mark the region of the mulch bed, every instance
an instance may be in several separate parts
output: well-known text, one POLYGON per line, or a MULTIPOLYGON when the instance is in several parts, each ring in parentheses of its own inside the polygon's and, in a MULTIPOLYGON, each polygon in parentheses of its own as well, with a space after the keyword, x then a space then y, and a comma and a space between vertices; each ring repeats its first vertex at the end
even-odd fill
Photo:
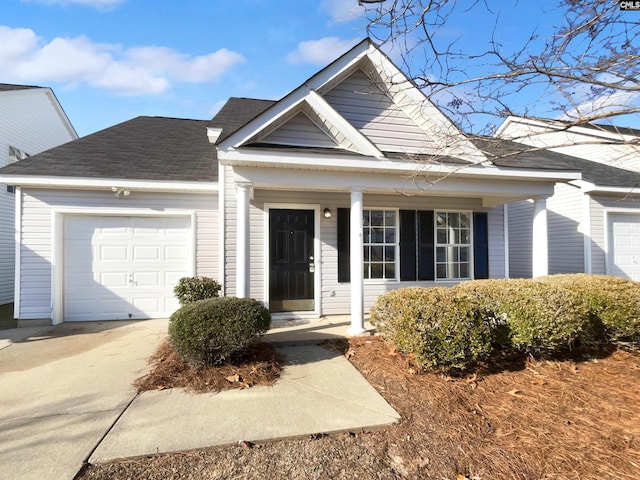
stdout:
POLYGON ((563 360, 503 359, 462 378, 418 372, 410 357, 400 354, 375 336, 334 343, 331 347, 340 350, 401 415, 400 423, 375 432, 315 436, 298 440, 277 441, 258 445, 245 443, 235 446, 125 460, 88 467, 79 478, 101 480, 116 478, 139 479, 233 479, 274 478, 307 479, 419 479, 423 478, 467 480, 522 479, 640 479, 640 353, 616 351, 606 356, 563 360))
POLYGON ((150 373, 137 380, 134 384, 140 391, 159 390, 170 388, 183 388, 195 392, 218 392, 223 390, 248 388, 258 385, 270 386, 276 382, 282 370, 282 359, 271 344, 261 342, 253 344, 242 354, 231 359, 227 363, 212 366, 200 365, 192 365, 182 360, 174 350, 168 338, 161 345, 150 360, 152 366, 150 373))

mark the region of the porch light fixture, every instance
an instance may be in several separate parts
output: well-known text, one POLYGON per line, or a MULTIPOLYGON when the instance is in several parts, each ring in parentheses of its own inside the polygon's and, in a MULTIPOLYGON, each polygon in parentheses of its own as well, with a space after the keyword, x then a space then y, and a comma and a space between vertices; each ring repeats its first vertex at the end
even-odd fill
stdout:
POLYGON ((332 214, 331 210, 327 207, 328 208, 324 208, 323 213, 323 215, 325 219, 329 219, 332 218, 332 214))

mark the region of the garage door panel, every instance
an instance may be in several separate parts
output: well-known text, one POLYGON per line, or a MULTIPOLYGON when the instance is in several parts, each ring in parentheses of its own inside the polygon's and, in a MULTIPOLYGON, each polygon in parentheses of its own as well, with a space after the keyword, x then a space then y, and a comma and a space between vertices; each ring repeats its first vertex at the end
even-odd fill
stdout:
POLYGON ((65 320, 82 320, 133 319, 161 317, 169 316, 179 305, 173 294, 173 287, 181 277, 190 275, 191 223, 190 217, 71 216, 65 218, 64 249, 64 300, 65 320))
POLYGON ((608 222, 608 231, 609 249, 607 257, 607 267, 610 274, 629 278, 633 280, 640 281, 640 215, 630 214, 610 214, 608 222))

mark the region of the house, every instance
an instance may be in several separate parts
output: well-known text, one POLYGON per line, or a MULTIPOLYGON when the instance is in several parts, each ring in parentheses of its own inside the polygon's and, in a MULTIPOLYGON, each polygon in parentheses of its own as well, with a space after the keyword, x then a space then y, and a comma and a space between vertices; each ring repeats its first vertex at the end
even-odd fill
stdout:
MULTIPOLYGON (((351 314, 350 334, 363 333, 363 314, 379 295, 393 288, 420 285, 452 285, 472 278, 499 278, 507 276, 504 205, 513 201, 551 196, 555 183, 578 179, 581 175, 564 164, 546 160, 544 152, 501 159, 488 153, 494 147, 462 134, 368 38, 278 101, 232 98, 211 121, 139 117, 1 169, 0 180, 16 185, 20 216, 19 290, 16 295, 16 312, 21 320, 49 318, 54 324, 66 321, 169 316, 177 306, 171 290, 181 275, 205 275, 220 279, 226 294, 263 300, 276 318, 351 314)), ((538 265, 547 264, 545 202, 540 203, 531 233, 539 239, 532 261, 538 265)))
MULTIPOLYGON (((562 121, 508 117, 495 134, 502 139, 510 139, 531 151, 541 148, 563 154, 558 161, 582 172, 582 179, 557 184, 547 201, 549 241, 549 261, 548 268, 550 273, 568 273, 581 272, 616 275, 640 281, 640 130, 603 125, 574 125, 562 121)), ((533 213, 532 201, 511 203, 507 210, 509 234, 510 272, 512 276, 527 277, 532 275, 531 264, 530 220, 533 213)))
MULTIPOLYGON (((77 135, 74 129, 51 89, 47 88, 0 83, 0 168, 66 142, 76 139, 77 135)), ((1 184, 0 189, 0 305, 11 303, 14 297, 15 259, 16 244, 15 231, 15 194, 13 186, 1 184)))

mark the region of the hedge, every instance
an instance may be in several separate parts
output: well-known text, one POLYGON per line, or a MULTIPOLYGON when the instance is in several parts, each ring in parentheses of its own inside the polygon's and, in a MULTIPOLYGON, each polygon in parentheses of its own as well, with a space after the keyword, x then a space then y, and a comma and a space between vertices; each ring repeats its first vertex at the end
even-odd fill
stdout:
POLYGON ((640 283, 616 277, 577 274, 573 275, 555 275, 533 280, 520 279, 482 280, 463 282, 454 287, 412 288, 394 290, 380 296, 371 309, 371 322, 381 335, 402 351, 414 354, 419 367, 445 370, 464 370, 485 359, 498 349, 507 349, 536 354, 558 352, 582 347, 597 348, 613 344, 636 348, 640 346, 640 283))

